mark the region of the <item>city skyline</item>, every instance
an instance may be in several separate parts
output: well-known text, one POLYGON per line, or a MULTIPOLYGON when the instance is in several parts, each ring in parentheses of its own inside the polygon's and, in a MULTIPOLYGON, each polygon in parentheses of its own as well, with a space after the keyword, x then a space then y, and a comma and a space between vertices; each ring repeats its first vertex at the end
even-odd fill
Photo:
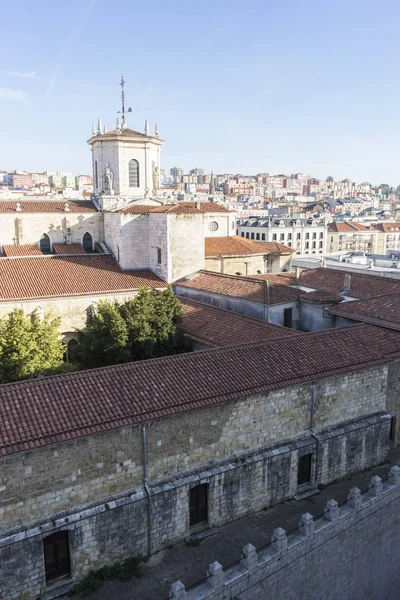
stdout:
MULTIPOLYGON (((157 120, 161 138, 166 140, 161 163, 166 172, 177 163, 188 170, 199 164, 206 172, 255 174, 260 172, 285 173, 305 172, 322 180, 331 175, 337 180, 369 181, 377 185, 384 182, 396 187, 400 182, 396 141, 400 128, 397 112, 400 84, 393 78, 400 49, 395 27, 400 8, 391 0, 376 6, 372 1, 349 4, 339 0, 332 9, 310 0, 300 7, 292 0, 280 6, 267 6, 262 2, 219 2, 217 6, 206 0, 197 11, 178 1, 165 5, 158 1, 149 6, 134 6, 123 0, 118 14, 111 13, 104 1, 71 2, 51 13, 49 0, 41 0, 34 7, 22 0, 18 47, 12 30, 4 29, 0 49, 3 66, 0 81, 0 169, 33 171, 54 170, 91 173, 91 159, 88 145, 92 123, 100 116, 109 129, 113 128, 120 105, 119 79, 122 73, 126 81, 127 106, 133 106, 128 125, 142 132, 147 117, 152 131, 157 120), (118 36, 109 37, 110 22, 118 24, 118 36), (142 23, 132 36, 131 24, 142 23), (46 36, 36 35, 45 24, 46 36), (379 44, 378 32, 385 32, 379 44)), ((12 6, 5 7, 5 22, 12 18, 12 6)))

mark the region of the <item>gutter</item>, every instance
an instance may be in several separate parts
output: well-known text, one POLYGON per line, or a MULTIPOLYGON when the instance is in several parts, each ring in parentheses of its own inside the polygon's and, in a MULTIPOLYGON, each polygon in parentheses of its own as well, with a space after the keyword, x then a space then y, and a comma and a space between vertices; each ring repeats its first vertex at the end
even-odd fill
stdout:
POLYGON ((151 529, 152 525, 151 514, 151 494, 148 486, 147 471, 147 438, 146 425, 145 422, 142 426, 142 434, 143 456, 143 484, 147 497, 147 555, 150 556, 151 554, 151 529))

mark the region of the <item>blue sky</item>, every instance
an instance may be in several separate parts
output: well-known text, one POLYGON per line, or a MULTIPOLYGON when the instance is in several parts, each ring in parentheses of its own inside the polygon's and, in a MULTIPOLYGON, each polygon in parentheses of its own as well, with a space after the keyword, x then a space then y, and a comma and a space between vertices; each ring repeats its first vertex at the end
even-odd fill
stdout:
POLYGON ((133 109, 128 125, 142 132, 146 116, 152 129, 157 120, 164 144, 162 162, 165 169, 176 165, 188 169, 197 166, 217 172, 270 173, 308 172, 312 176, 400 184, 400 85, 399 76, 400 42, 399 30, 400 4, 394 0, 280 0, 228 0, 155 0, 151 2, 94 0, 36 0, 3 3, 0 45, 0 169, 61 170, 77 173, 90 172, 91 159, 86 140, 90 138, 91 124, 100 115, 109 129, 114 126, 120 103, 119 77, 125 75, 127 102, 133 109))

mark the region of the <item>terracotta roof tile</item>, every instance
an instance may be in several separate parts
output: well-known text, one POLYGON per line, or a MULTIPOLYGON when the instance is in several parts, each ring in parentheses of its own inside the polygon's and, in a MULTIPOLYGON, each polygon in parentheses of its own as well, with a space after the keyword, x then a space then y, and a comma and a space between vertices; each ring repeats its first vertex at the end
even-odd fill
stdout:
POLYGON ((400 330, 400 294, 393 294, 386 296, 381 296, 364 300, 344 302, 328 310, 331 315, 348 319, 377 325, 391 329, 400 330))
POLYGON ((316 291, 309 292, 303 291, 299 293, 299 298, 303 300, 309 301, 315 303, 322 303, 324 304, 329 303, 336 304, 342 301, 344 297, 338 294, 326 291, 327 290, 314 290, 316 291))
POLYGON ((148 205, 132 204, 121 209, 117 212, 128 214, 148 214, 153 209, 157 207, 153 205, 148 205))
POLYGON ((189 206, 183 203, 177 204, 168 204, 161 206, 157 207, 153 207, 151 211, 149 211, 151 214, 156 213, 180 214, 201 214, 204 212, 193 206, 189 206))
POLYGON ((0 456, 56 443, 61 440, 71 440, 103 431, 110 430, 232 400, 312 381, 385 363, 400 355, 400 333, 363 324, 320 332, 306 333, 270 341, 216 349, 133 363, 8 384, 0 386, 0 456))
POLYGON ((74 255, 87 254, 81 244, 77 243, 71 244, 53 243, 53 249, 56 255, 62 255, 67 255, 65 254, 74 255))
POLYGON ((230 210, 224 206, 217 203, 205 201, 198 202, 189 202, 183 201, 178 204, 193 208, 197 208, 197 204, 199 204, 199 210, 204 213, 227 213, 236 212, 230 210))
POLYGON ((21 256, 42 256, 43 254, 37 244, 24 244, 22 245, 3 245, 3 251, 4 255, 8 257, 21 256))
POLYGON ((367 275, 356 273, 353 271, 340 270, 324 268, 318 268, 303 271, 298 282, 301 286, 324 290, 335 293, 344 294, 344 289, 346 285, 345 276, 350 276, 350 288, 345 295, 361 299, 391 294, 400 294, 400 280, 393 279, 376 275, 367 275))
POLYGON ((92 201, 74 200, 66 200, 61 201, 47 200, 34 201, 32 200, 4 201, 0 200, 0 213, 15 213, 17 216, 20 212, 16 210, 18 202, 20 204, 21 212, 26 213, 53 213, 55 212, 68 214, 68 212, 75 213, 93 213, 98 211, 92 201), (69 211, 65 211, 65 204, 68 204, 69 211))
POLYGON ((133 291, 142 286, 147 286, 153 288, 163 288, 167 285, 149 270, 123 271, 112 257, 107 255, 88 254, 83 256, 74 256, 66 257, 54 255, 29 258, 0 258, 0 302, 20 300, 107 293, 133 291))
POLYGON ((292 248, 272 242, 258 242, 234 235, 236 236, 214 237, 205 237, 205 256, 211 256, 239 255, 252 254, 264 254, 293 252, 292 248))
POLYGON ((328 232, 349 233, 354 233, 358 231, 370 231, 367 227, 361 224, 353 222, 333 222, 328 225, 328 232))
POLYGON ((381 231, 386 232, 384 233, 400 232, 400 223, 398 222, 390 222, 385 223, 380 223, 376 224, 375 229, 381 231))
POLYGON ((242 298, 252 302, 271 305, 274 304, 296 302, 298 297, 298 290, 291 287, 273 282, 267 282, 256 278, 236 276, 204 271, 199 271, 199 274, 189 279, 185 278, 175 283, 175 285, 188 289, 201 290, 216 294, 238 298, 242 298))
POLYGON ((263 321, 211 306, 207 304, 186 298, 180 298, 183 309, 182 325, 186 333, 192 338, 211 347, 222 347, 258 341, 262 341, 297 335, 301 332, 277 325, 270 324, 263 321))

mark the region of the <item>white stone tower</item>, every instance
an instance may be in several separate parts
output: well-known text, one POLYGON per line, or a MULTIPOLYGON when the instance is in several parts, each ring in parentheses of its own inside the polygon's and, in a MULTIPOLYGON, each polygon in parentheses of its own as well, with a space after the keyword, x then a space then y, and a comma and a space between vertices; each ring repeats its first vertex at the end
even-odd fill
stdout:
MULTIPOLYGON (((102 129, 101 120, 99 118, 97 130, 88 141, 92 149, 93 180, 94 194, 100 201, 108 199, 131 201, 156 197, 159 189, 160 163, 161 146, 164 142, 158 136, 158 126, 155 136, 149 135, 149 127, 146 119, 145 132, 141 133, 128 128, 124 102, 124 81, 121 77, 122 97, 122 123, 117 119, 116 129, 106 132, 102 129)), ((129 108, 127 112, 132 112, 129 108)))

